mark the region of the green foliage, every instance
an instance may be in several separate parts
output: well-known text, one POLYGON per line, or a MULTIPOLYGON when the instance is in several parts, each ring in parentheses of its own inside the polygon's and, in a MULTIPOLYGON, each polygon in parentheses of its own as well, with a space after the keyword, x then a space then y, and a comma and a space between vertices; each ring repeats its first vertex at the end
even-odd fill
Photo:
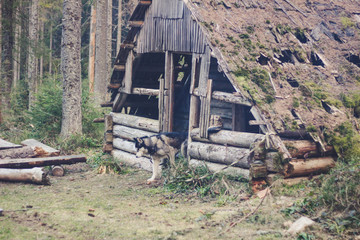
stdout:
POLYGON ((360 94, 355 94, 349 95, 341 94, 340 97, 345 107, 350 108, 352 108, 354 112, 354 116, 358 118, 360 117, 360 94))
POLYGON ((293 108, 298 108, 300 105, 299 99, 295 97, 293 97, 293 108))
POLYGON ((276 27, 276 31, 281 35, 285 35, 287 33, 291 32, 292 30, 290 26, 286 25, 284 25, 278 24, 276 27))
POLYGON ((52 76, 54 77, 45 78, 36 95, 36 100, 32 109, 28 112, 27 108, 28 98, 25 85, 21 84, 14 92, 12 98, 12 103, 15 107, 12 109, 11 116, 4 125, 1 126, 1 135, 13 142, 19 142, 28 138, 34 138, 51 145, 57 145, 63 148, 64 151, 69 152, 75 151, 79 147, 83 148, 88 147, 98 147, 102 138, 102 133, 103 129, 102 124, 97 124, 92 122, 94 118, 101 116, 101 109, 95 108, 91 97, 88 92, 88 84, 85 80, 83 84, 82 101, 82 122, 84 135, 73 136, 64 141, 58 138, 61 129, 62 109, 62 85, 60 76, 52 76))
POLYGON ((101 169, 105 169, 106 173, 111 172, 119 174, 126 173, 128 172, 127 168, 123 167, 124 166, 120 167, 119 165, 114 159, 111 155, 102 152, 95 154, 87 159, 87 163, 93 168, 98 169, 99 172, 101 169))
POLYGON ((247 34, 241 34, 240 33, 239 38, 244 39, 248 39, 249 37, 249 35, 247 34))
POLYGON ((341 22, 343 26, 343 29, 345 29, 349 27, 355 27, 355 23, 350 19, 352 18, 345 17, 341 17, 341 22))
MULTIPOLYGON (((232 191, 236 188, 231 189, 232 184, 237 180, 234 179, 230 182, 224 175, 218 174, 214 174, 210 172, 206 165, 197 167, 190 167, 188 161, 181 157, 176 159, 176 169, 166 169, 163 172, 163 176, 165 180, 164 187, 169 190, 178 193, 189 193, 194 192, 200 197, 210 196, 212 197, 219 196, 219 200, 218 204, 222 205, 231 200, 231 196, 230 198, 223 197, 222 195, 226 195, 233 196, 232 191)), ((241 187, 237 187, 235 191, 245 191, 241 187)), ((239 183, 243 185, 245 184, 239 183)))
POLYGON ((306 131, 311 133, 312 132, 317 132, 317 130, 316 126, 312 125, 310 125, 306 127, 306 131))
POLYGON ((350 122, 346 122, 341 124, 336 127, 334 132, 325 132, 326 134, 325 135, 326 139, 329 144, 333 145, 337 153, 341 156, 344 161, 348 161, 348 159, 360 157, 360 136, 356 133, 354 132, 352 124, 350 122))
POLYGON ((247 33, 251 34, 255 32, 254 27, 252 26, 247 26, 246 29, 247 33))
POLYGON ((315 240, 315 236, 314 235, 302 232, 302 233, 299 234, 296 240, 315 240))

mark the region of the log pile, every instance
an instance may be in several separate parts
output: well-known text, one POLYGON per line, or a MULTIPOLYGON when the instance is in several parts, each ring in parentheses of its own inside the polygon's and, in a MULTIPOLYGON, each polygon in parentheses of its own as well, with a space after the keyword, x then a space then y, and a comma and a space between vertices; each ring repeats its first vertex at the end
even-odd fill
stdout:
POLYGON ((51 171, 54 176, 64 176, 64 169, 59 165, 66 164, 73 164, 79 162, 86 162, 86 157, 82 155, 60 156, 60 151, 50 147, 34 139, 29 139, 21 142, 22 145, 13 144, 4 140, 0 139, 0 181, 29 182, 39 184, 49 184, 48 172, 44 170, 43 166, 52 166, 51 171))

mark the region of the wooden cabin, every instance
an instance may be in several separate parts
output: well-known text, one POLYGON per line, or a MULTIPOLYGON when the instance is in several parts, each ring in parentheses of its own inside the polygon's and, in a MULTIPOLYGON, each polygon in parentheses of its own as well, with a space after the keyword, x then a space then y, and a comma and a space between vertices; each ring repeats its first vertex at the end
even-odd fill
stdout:
POLYGON ((151 163, 147 157, 136 158, 133 138, 152 135, 163 132, 188 132, 188 158, 191 165, 196 166, 205 164, 213 171, 223 171, 231 175, 250 179, 263 178, 272 173, 279 173, 287 177, 300 176, 324 172, 334 165, 333 152, 331 146, 326 146, 320 138, 303 130, 278 132, 274 127, 271 120, 237 82, 222 51, 211 41, 211 34, 203 22, 200 22, 196 6, 192 1, 180 0, 140 0, 129 21, 129 31, 116 58, 110 83, 108 87, 111 94, 111 101, 102 105, 113 109, 105 118, 106 127, 104 151, 109 152, 118 160, 151 171, 151 163), (214 127, 221 127, 220 131, 210 131, 214 127))

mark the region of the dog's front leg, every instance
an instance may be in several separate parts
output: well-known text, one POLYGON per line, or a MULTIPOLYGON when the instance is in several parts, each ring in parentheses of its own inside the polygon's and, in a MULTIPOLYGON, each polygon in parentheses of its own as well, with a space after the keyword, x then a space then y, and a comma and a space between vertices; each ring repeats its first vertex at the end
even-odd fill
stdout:
POLYGON ((147 180, 147 184, 151 184, 151 183, 155 182, 161 178, 161 171, 160 167, 161 159, 155 158, 157 159, 153 158, 152 161, 153 159, 153 174, 151 178, 147 180))

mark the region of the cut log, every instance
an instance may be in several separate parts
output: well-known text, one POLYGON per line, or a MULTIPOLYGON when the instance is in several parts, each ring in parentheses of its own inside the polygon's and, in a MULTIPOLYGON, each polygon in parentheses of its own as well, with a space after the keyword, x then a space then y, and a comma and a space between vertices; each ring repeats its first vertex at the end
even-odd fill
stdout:
POLYGON ((111 143, 105 143, 103 146, 103 152, 108 153, 110 153, 113 149, 113 144, 111 143))
POLYGON ((275 172, 278 173, 283 171, 285 162, 282 156, 279 152, 268 152, 266 155, 265 162, 266 168, 267 166, 267 171, 271 172, 275 172))
POLYGON ((25 182, 29 182, 39 184, 50 184, 49 179, 47 175, 48 174, 44 172, 42 168, 39 168, 35 167, 37 168, 25 169, 14 169, 0 168, 0 180, 5 181, 25 182))
POLYGON ((116 161, 124 163, 133 167, 141 168, 148 171, 152 171, 152 165, 149 159, 148 158, 140 157, 138 158, 133 154, 119 150, 113 150, 112 153, 112 155, 116 161))
POLYGON ((51 173, 53 176, 57 176, 59 177, 64 176, 65 171, 63 167, 59 166, 53 166, 51 169, 51 173))
POLYGON ((105 123, 104 126, 105 127, 104 131, 107 132, 112 132, 113 130, 113 120, 111 115, 105 115, 104 118, 105 123))
POLYGON ((311 137, 308 132, 307 132, 304 130, 298 130, 294 131, 286 130, 282 132, 279 132, 278 134, 281 138, 298 139, 310 140, 311 138, 311 137))
POLYGON ((251 163, 250 174, 251 178, 254 179, 261 178, 265 178, 267 176, 267 172, 266 165, 261 163, 262 164, 253 163, 252 165, 251 163))
POLYGON ((38 154, 33 147, 27 146, 26 147, 9 149, 4 150, 0 150, 0 162, 1 160, 1 159, 5 159, 20 158, 30 158, 38 156, 38 154))
POLYGON ((324 157, 322 158, 301 159, 295 159, 290 161, 289 163, 285 165, 284 171, 284 175, 286 178, 290 177, 301 176, 314 175, 316 174, 328 172, 331 168, 335 166, 335 162, 333 158, 331 157, 324 157))
POLYGON ((17 148, 21 148, 22 146, 20 145, 11 143, 2 139, 0 139, 0 150, 3 149, 17 148))
POLYGON ((222 164, 207 162, 201 160, 191 159, 189 163, 190 166, 195 167, 207 167, 211 172, 216 173, 223 173, 226 175, 238 178, 239 177, 245 178, 246 179, 250 179, 250 171, 247 169, 229 166, 222 164))
POLYGON ((319 150, 318 152, 317 144, 314 142, 306 140, 285 140, 283 141, 293 158, 307 158, 312 157, 327 156, 335 154, 334 151, 333 147, 329 145, 325 147, 326 151, 322 154, 319 150))
POLYGON ((133 128, 125 126, 119 125, 114 125, 113 134, 115 137, 119 137, 128 140, 133 140, 134 138, 146 136, 150 136, 155 135, 155 133, 138 129, 133 128))
POLYGON ((38 149, 39 155, 45 157, 55 156, 59 156, 60 155, 60 151, 44 144, 34 139, 28 139, 21 142, 22 145, 27 146, 33 147, 38 149), (39 149, 42 149, 42 153, 41 150, 39 149), (41 152, 41 154, 39 153, 41 152))
POLYGON ((204 142, 211 142, 213 143, 234 146, 244 148, 250 148, 251 146, 254 142, 262 140, 265 136, 266 135, 261 134, 247 133, 243 132, 239 132, 224 130, 222 130, 216 133, 209 134, 209 138, 207 139, 200 138, 199 133, 199 129, 197 128, 191 131, 191 138, 194 140, 204 142))
POLYGON ((107 143, 112 143, 113 141, 113 136, 112 132, 105 132, 104 135, 104 142, 107 143))
POLYGON ((68 156, 59 156, 53 157, 35 158, 13 159, 9 159, 1 160, 0 163, 0 168, 28 168, 44 166, 58 165, 65 164, 72 164, 80 162, 86 162, 86 158, 85 155, 72 155, 68 156))
POLYGON ((188 154, 191 158, 229 165, 240 167, 248 169, 250 168, 251 159, 250 156, 250 150, 243 148, 230 147, 213 144, 204 143, 196 142, 192 142, 188 147, 188 154))
POLYGON ((157 120, 142 117, 131 115, 120 113, 111 113, 112 118, 114 123, 126 126, 140 129, 150 131, 156 133, 160 132, 159 131, 159 121, 157 120))

